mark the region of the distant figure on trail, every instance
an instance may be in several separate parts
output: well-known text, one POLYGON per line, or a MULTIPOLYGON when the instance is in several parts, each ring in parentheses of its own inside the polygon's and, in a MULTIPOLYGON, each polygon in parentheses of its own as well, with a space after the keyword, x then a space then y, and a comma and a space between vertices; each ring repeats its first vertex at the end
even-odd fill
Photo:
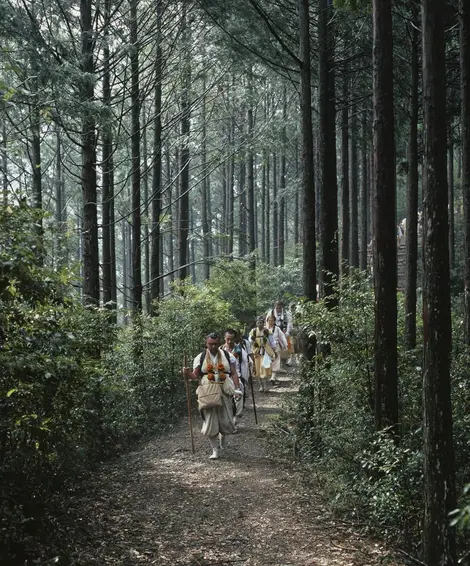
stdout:
POLYGON ((200 384, 198 391, 204 386, 212 391, 211 396, 211 402, 214 396, 213 389, 219 394, 219 405, 209 408, 201 409, 201 414, 203 419, 202 434, 208 437, 212 450, 211 459, 219 459, 219 448, 225 448, 225 436, 236 432, 233 416, 232 398, 238 399, 242 397, 242 393, 239 388, 240 384, 236 370, 236 361, 234 357, 220 348, 220 334, 212 333, 206 337, 206 347, 204 351, 196 356, 193 363, 193 371, 188 367, 183 368, 183 374, 193 380, 199 380, 200 384))
POLYGON ((269 332, 265 326, 265 316, 258 316, 256 323, 256 327, 251 330, 249 334, 249 341, 251 345, 255 363, 254 368, 254 372, 259 382, 259 392, 269 392, 269 379, 271 376, 271 369, 272 361, 277 355, 272 347, 269 337, 269 332))
POLYGON ((272 347, 275 351, 276 355, 272 362, 271 369, 271 375, 270 380, 271 384, 275 385, 277 384, 276 375, 280 369, 282 352, 288 352, 288 345, 286 336, 280 327, 276 325, 276 320, 274 315, 267 316, 266 327, 269 333, 269 339, 272 347))
POLYGON ((266 323, 269 316, 274 316, 275 320, 275 324, 281 329, 286 336, 290 336, 292 332, 292 319, 291 314, 287 311, 285 309, 282 301, 275 301, 274 308, 269 310, 266 315, 266 323))
POLYGON ((290 365, 291 359, 291 355, 294 351, 293 336, 293 331, 292 316, 290 312, 284 308, 284 305, 282 301, 277 301, 274 306, 274 308, 269 311, 266 316, 266 321, 269 316, 274 316, 276 325, 282 330, 286 337, 287 341, 287 348, 282 351, 282 359, 286 360, 286 365, 290 365))

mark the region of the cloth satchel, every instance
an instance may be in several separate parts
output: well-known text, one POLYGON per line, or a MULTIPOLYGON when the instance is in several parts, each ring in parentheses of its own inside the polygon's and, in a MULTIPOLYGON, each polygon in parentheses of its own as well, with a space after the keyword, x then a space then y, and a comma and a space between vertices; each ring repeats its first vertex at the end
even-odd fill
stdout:
POLYGON ((199 386, 196 391, 198 399, 198 406, 199 410, 209 409, 222 406, 222 395, 221 386, 217 383, 207 383, 199 386))

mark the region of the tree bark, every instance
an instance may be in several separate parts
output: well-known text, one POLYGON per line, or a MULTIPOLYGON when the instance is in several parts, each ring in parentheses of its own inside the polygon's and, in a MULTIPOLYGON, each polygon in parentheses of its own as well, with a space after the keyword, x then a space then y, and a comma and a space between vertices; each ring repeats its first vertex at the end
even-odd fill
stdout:
POLYGON ((350 247, 350 265, 355 268, 359 268, 359 223, 358 206, 359 202, 358 185, 358 161, 357 140, 358 136, 357 115, 357 107, 355 103, 351 105, 351 119, 350 162, 350 214, 351 218, 350 223, 351 232, 350 247))
POLYGON ((460 59, 461 81, 461 137, 462 141, 461 156, 461 182, 464 206, 464 302, 465 306, 464 323, 464 337, 466 345, 470 345, 470 6, 467 0, 460 0, 460 59))
POLYGON ((131 156, 132 168, 131 173, 132 195, 132 291, 133 310, 142 311, 142 286, 141 263, 141 178, 140 135, 140 102, 139 69, 138 23, 137 16, 138 0, 130 0, 130 31, 131 53, 130 57, 131 65, 131 102, 132 106, 131 115, 132 124, 131 137, 131 156))
POLYGON ((448 187, 449 219, 449 261, 451 271, 454 267, 455 259, 455 226, 454 203, 454 143, 452 129, 452 123, 449 123, 448 132, 448 187))
MULTIPOLYGON (((321 184, 320 213, 320 233, 321 267, 320 276, 322 295, 328 297, 334 293, 334 285, 338 278, 339 269, 338 262, 338 248, 337 233, 338 229, 337 212, 336 140, 335 117, 334 67, 333 62, 333 28, 329 20, 331 13, 327 0, 320 0, 318 21, 319 35, 319 118, 320 122, 319 133, 320 137, 319 154, 321 184)), ((329 299, 329 306, 334 306, 333 302, 329 299)))
MULTIPOLYGON (((151 211, 152 222, 151 239, 151 253, 150 294, 151 302, 159 300, 162 286, 161 273, 162 257, 161 259, 162 237, 161 223, 162 209, 162 90, 162 75, 163 71, 162 48, 162 0, 157 0, 156 6, 157 24, 157 38, 155 64, 154 107, 154 113, 153 124, 154 128, 153 149, 153 159, 151 211)), ((170 171, 168 166, 168 184, 170 187, 170 171)), ((172 242, 172 233, 170 229, 170 238, 172 242)), ((151 309, 152 315, 157 312, 151 309)), ((169 212, 171 219, 171 208, 169 212)))
POLYGON ((349 102, 348 91, 349 93, 347 72, 344 72, 343 79, 343 107, 341 115, 341 154, 342 160, 341 165, 342 176, 341 180, 342 186, 341 214, 342 220, 341 245, 341 257, 342 275, 347 275, 349 268, 350 225, 349 190, 349 117, 348 104, 349 102))
POLYGON ((279 193, 279 204, 278 208, 279 214, 278 252, 278 264, 283 266, 285 262, 285 241, 286 237, 285 222, 286 218, 285 209, 286 174, 286 165, 287 141, 286 124, 288 119, 287 114, 287 97, 286 88, 284 85, 282 97, 282 122, 281 139, 282 149, 280 163, 279 193))
MULTIPOLYGON (((114 208, 113 141, 111 118, 103 124, 102 135, 102 256, 103 302, 106 308, 114 310, 114 314, 111 321, 116 323, 116 283, 115 244, 114 208)), ((111 109, 110 55, 109 42, 109 33, 111 6, 111 0, 105 0, 104 9, 103 73, 103 105, 110 113, 111 109)))
POLYGON ((249 97, 247 113, 247 134, 248 138, 247 169, 247 205, 248 235, 249 239, 248 250, 250 253, 254 253, 257 243, 256 244, 255 217, 255 181, 254 160, 253 135, 254 122, 253 121, 253 107, 252 78, 250 75, 248 89, 249 97))
POLYGON ((188 260, 189 210, 189 169, 190 153, 189 146, 190 124, 190 115, 189 94, 191 81, 190 64, 190 51, 189 32, 186 19, 186 6, 183 2, 182 38, 183 44, 183 56, 184 60, 183 77, 184 82, 181 97, 181 134, 182 138, 181 159, 181 179, 179 201, 179 228, 178 232, 179 236, 178 240, 179 244, 179 278, 183 280, 189 275, 188 260))
POLYGON ((423 394, 424 482, 423 560, 429 566, 452 566, 457 564, 456 554, 455 531, 449 524, 449 512, 456 508, 454 451, 453 446, 450 371, 451 344, 452 338, 449 271, 449 237, 446 166, 446 112, 444 13, 445 4, 438 0, 422 0, 424 143, 423 185, 424 217, 423 227, 424 249, 423 306, 424 359, 423 394))
POLYGON ((417 227, 418 219, 418 185, 419 181, 418 166, 418 131, 419 97, 418 52, 419 36, 417 28, 413 25, 411 29, 411 84, 409 137, 408 148, 408 180, 406 226, 406 261, 405 302, 405 344, 408 349, 416 348, 416 315, 417 285, 418 239, 417 227))
POLYGON ((389 426, 395 433, 398 421, 397 364, 397 299, 396 294, 397 282, 396 215, 394 111, 393 86, 393 48, 391 0, 373 0, 373 43, 374 149, 374 241, 375 331, 375 423, 377 431, 389 426))
POLYGON ((81 177, 83 200, 83 224, 82 228, 83 240, 83 262, 84 274, 83 291, 85 304, 98 305, 100 298, 99 261, 97 212, 96 148, 95 119, 89 106, 94 99, 94 68, 93 53, 94 49, 93 28, 92 0, 81 0, 80 7, 82 44, 81 48, 82 60, 81 69, 83 73, 80 86, 81 101, 83 105, 81 142, 82 146, 82 172, 81 177))
POLYGON ((315 205, 314 160, 313 133, 312 129, 311 86, 310 46, 309 25, 310 20, 309 11, 309 0, 299 0, 299 27, 300 47, 299 51, 300 65, 300 100, 302 143, 302 170, 303 216, 304 235, 303 242, 303 280, 304 294, 307 299, 315 301, 317 297, 316 284, 317 280, 316 271, 316 238, 315 205))
POLYGON ((368 250, 369 204, 369 184, 368 141, 367 109, 365 107, 362 113, 362 126, 361 155, 362 161, 361 170, 361 185, 360 204, 361 208, 360 225, 360 269, 364 271, 367 269, 368 250))

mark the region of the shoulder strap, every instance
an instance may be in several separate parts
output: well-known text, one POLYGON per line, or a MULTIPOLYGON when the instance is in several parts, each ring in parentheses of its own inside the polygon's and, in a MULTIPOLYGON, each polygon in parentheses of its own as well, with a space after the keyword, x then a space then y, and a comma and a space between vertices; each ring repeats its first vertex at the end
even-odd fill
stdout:
POLYGON ((227 350, 223 350, 224 353, 229 364, 230 366, 230 355, 228 351, 227 350))
POLYGON ((202 370, 202 364, 203 366, 204 359, 206 355, 206 351, 204 350, 201 354, 199 362, 199 366, 202 370))

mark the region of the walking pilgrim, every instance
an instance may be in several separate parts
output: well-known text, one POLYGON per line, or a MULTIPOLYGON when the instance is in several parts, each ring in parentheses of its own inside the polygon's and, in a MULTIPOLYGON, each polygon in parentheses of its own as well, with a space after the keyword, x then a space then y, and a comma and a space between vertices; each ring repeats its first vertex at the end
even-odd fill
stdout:
POLYGON ((271 384, 276 384, 276 374, 280 371, 281 359, 281 355, 283 351, 287 351, 288 347, 287 339, 284 333, 279 326, 276 325, 276 320, 274 315, 268 315, 266 322, 266 327, 268 331, 271 346, 276 353, 276 357, 272 360, 270 380, 271 384))
POLYGON ((265 326, 265 317, 259 316, 256 322, 256 327, 251 330, 249 334, 249 341, 251 345, 255 363, 254 368, 254 373, 259 381, 259 392, 269 392, 269 379, 271 376, 271 369, 272 363, 277 355, 272 346, 270 340, 269 332, 265 326))
POLYGON ((290 357, 294 350, 293 337, 293 330, 292 317, 290 312, 284 308, 284 305, 282 301, 276 301, 273 309, 269 310, 266 316, 266 323, 269 316, 275 316, 275 323, 283 332, 286 338, 287 344, 287 348, 283 350, 283 357, 288 365, 290 364, 290 357))
POLYGON ((225 333, 225 342, 222 348, 224 350, 234 357, 236 364, 236 370, 239 381, 239 388, 243 395, 239 398, 234 398, 234 423, 236 427, 239 423, 243 415, 246 384, 246 380, 242 375, 242 367, 246 362, 247 355, 236 342, 236 331, 232 329, 228 329, 225 333))
POLYGON ((240 388, 240 382, 237 374, 235 358, 220 348, 220 336, 214 332, 206 338, 206 348, 202 353, 195 357, 192 370, 188 367, 183 368, 184 376, 193 380, 198 380, 200 384, 197 390, 199 404, 203 421, 201 433, 208 437, 212 450, 211 459, 219 459, 220 449, 225 447, 225 436, 236 432, 233 416, 232 398, 237 400, 243 397, 240 388), (204 406, 203 400, 211 398, 204 406))

